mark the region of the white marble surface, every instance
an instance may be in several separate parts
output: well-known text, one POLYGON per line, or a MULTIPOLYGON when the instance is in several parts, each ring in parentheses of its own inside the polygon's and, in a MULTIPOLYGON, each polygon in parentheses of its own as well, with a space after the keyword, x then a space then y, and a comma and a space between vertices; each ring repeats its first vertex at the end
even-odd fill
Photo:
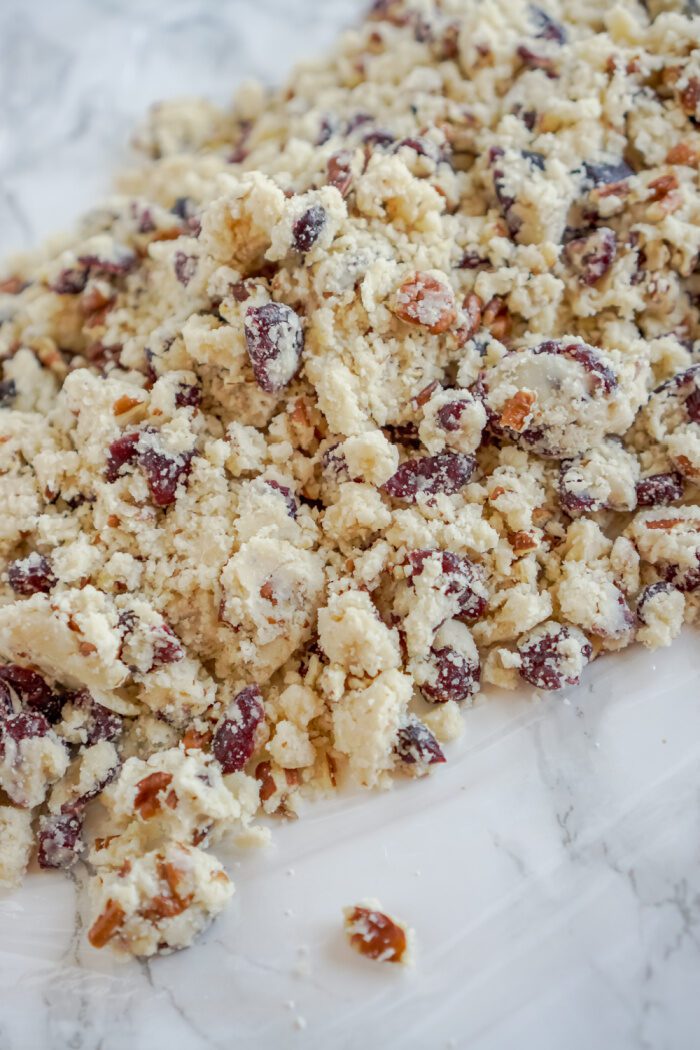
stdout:
MULTIPOLYGON (((450 752, 450 763, 426 784, 406 784, 384 797, 358 797, 312 808, 306 820, 280 828, 271 851, 228 859, 239 888, 234 905, 194 950, 147 964, 119 964, 86 946, 75 912, 74 885, 57 875, 34 874, 20 893, 0 898, 0 1050, 249 1050, 394 1050, 455 1047, 479 1050, 695 1050, 700 1041, 700 721, 697 635, 688 634, 671 652, 627 654, 597 663, 580 689, 563 698, 496 697, 468 712, 465 739, 450 752), (350 955, 339 934, 341 906, 370 894, 416 926, 419 958, 412 973, 387 972, 350 955)), ((0 18, 0 252, 31 244, 99 198, 121 159, 132 123, 152 99, 191 91, 225 99, 238 78, 251 74, 280 79, 294 58, 323 46, 359 5, 354 0, 2 0, 0 18)))

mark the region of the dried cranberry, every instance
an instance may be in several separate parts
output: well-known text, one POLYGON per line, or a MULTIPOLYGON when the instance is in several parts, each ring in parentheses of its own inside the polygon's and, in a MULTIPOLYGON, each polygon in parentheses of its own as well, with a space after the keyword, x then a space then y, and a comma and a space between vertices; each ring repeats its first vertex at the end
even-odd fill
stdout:
POLYGON ((190 197, 183 196, 176 199, 170 210, 171 214, 175 215, 184 221, 192 217, 195 213, 195 208, 190 197))
POLYGON ((660 568, 665 581, 671 584, 677 589, 685 593, 688 593, 700 589, 700 554, 698 554, 698 563, 697 567, 692 569, 682 568, 676 565, 666 565, 660 568))
POLYGON ((312 205, 294 223, 292 227, 292 246, 295 251, 305 254, 313 247, 325 226, 327 217, 325 209, 319 205, 312 205))
POLYGON ((248 353, 256 381, 263 391, 276 394, 287 386, 298 370, 304 343, 303 331, 300 318, 289 306, 275 302, 270 302, 259 307, 251 307, 246 311, 244 327, 248 353))
POLYGON ((177 279, 183 286, 187 286, 195 275, 198 265, 198 257, 189 255, 181 251, 175 253, 174 262, 174 269, 177 279))
POLYGON ((676 589, 669 582, 658 581, 645 587, 639 595, 637 603, 637 616, 641 623, 646 623, 644 615, 644 608, 650 600, 660 594, 672 594, 676 589))
POLYGON ((421 445, 417 425, 413 421, 409 422, 396 424, 388 424, 382 429, 391 442, 414 450, 420 449, 421 445))
POLYGON ((315 143, 316 146, 324 145, 332 136, 335 130, 336 123, 330 115, 324 115, 321 121, 318 134, 315 143))
POLYGON ((556 21, 543 10, 535 5, 529 5, 529 14, 537 29, 536 35, 538 39, 543 39, 552 41, 562 45, 566 43, 567 39, 566 30, 560 23, 556 21))
POLYGON ((55 281, 49 285, 50 290, 61 295, 77 295, 84 291, 88 280, 89 274, 88 269, 84 267, 75 267, 73 268, 66 268, 59 273, 55 281))
POLYGON ((94 254, 89 254, 78 257, 80 264, 88 269, 90 274, 117 276, 125 275, 135 268, 138 260, 135 253, 121 245, 113 245, 113 251, 111 256, 98 256, 94 254))
POLYGON ((554 62, 552 58, 548 56, 539 54, 526 45, 519 45, 516 49, 516 53, 526 67, 532 70, 540 70, 544 72, 548 78, 555 79, 558 75, 555 69, 554 62))
POLYGON ((436 703, 451 701, 462 702, 477 693, 482 671, 478 662, 469 660, 454 648, 447 646, 431 649, 429 661, 435 670, 431 681, 425 682, 419 686, 426 699, 436 703))
POLYGON ((582 661, 588 661, 592 653, 592 646, 579 631, 575 633, 564 625, 553 625, 552 630, 525 642, 519 646, 521 661, 520 676, 537 688, 545 690, 558 690, 566 684, 575 685, 579 680, 577 675, 565 676, 562 666, 567 654, 559 648, 564 644, 568 646, 570 640, 579 645, 582 661))
POLYGON ((446 403, 439 408, 436 414, 437 422, 442 429, 448 432, 457 432, 460 428, 462 415, 469 406, 469 402, 465 400, 457 400, 455 401, 446 403))
POLYGON ((476 620, 483 616, 488 604, 486 588, 482 573, 478 566, 466 558, 449 551, 429 550, 422 549, 409 552, 408 559, 412 577, 420 576, 424 569, 427 560, 435 558, 439 559, 441 572, 445 578, 444 593, 455 600, 458 617, 468 620, 476 620))
POLYGON ((466 249, 457 265, 458 269, 476 269, 488 262, 488 260, 484 258, 475 249, 466 249))
POLYGON ((54 692, 42 676, 35 671, 13 664, 0 666, 0 680, 13 690, 23 705, 42 714, 53 725, 60 720, 62 709, 65 699, 60 693, 54 692))
POLYGON ((135 462, 138 455, 138 445, 141 434, 137 431, 125 433, 111 443, 109 447, 105 473, 105 479, 109 482, 115 482, 119 476, 122 468, 135 462))
POLYGON ((176 635, 170 626, 165 623, 157 627, 152 628, 152 649, 153 653, 151 669, 167 664, 177 662, 184 658, 184 651, 176 635))
POLYGON ((570 265, 577 274, 581 282, 589 286, 596 284, 609 271, 616 256, 617 244, 615 232, 606 226, 588 231, 583 235, 569 240, 564 249, 564 253, 570 265))
POLYGON ((296 519, 298 511, 298 504, 295 495, 289 487, 278 482, 272 479, 266 479, 266 484, 273 489, 279 492, 285 500, 288 514, 291 518, 296 519))
POLYGON ((76 862, 84 847, 81 837, 84 817, 82 811, 74 811, 59 814, 43 816, 40 821, 37 838, 38 844, 38 853, 37 857, 40 867, 49 869, 70 867, 76 862))
POLYGON ((422 767, 445 762, 446 758, 436 738, 424 724, 416 717, 412 718, 399 728, 394 749, 401 761, 408 765, 417 765, 422 767))
POLYGON ((175 394, 175 403, 177 407, 192 407, 197 408, 201 405, 202 395, 201 388, 196 385, 180 383, 175 394))
POLYGON ((643 478, 637 483, 636 489, 638 506, 644 507, 666 506, 682 498, 684 490, 683 476, 676 472, 665 472, 643 478))
POLYGON ((46 557, 34 552, 27 557, 10 563, 8 570, 8 577, 10 585, 15 593, 24 597, 28 597, 36 593, 49 593, 57 582, 56 578, 46 557))
POLYGON ((573 461, 562 461, 558 488, 559 500, 562 509, 571 515, 589 513, 600 508, 598 501, 584 492, 573 491, 567 487, 566 475, 571 467, 573 461))
POLYGON ((49 722, 42 714, 36 711, 23 711, 6 718, 0 725, 0 756, 4 754, 5 749, 4 740, 10 738, 18 744, 27 739, 46 736, 50 730, 49 722))
POLYGON ((602 163, 584 162, 583 167, 587 181, 594 186, 607 185, 622 182, 634 175, 633 171, 625 161, 621 160, 610 163, 602 163))
POLYGON ((541 344, 533 350, 534 354, 559 354, 576 361, 591 375, 596 385, 601 386, 606 393, 610 393, 617 387, 617 378, 610 368, 605 364, 597 349, 586 344, 573 343, 568 344, 550 340, 541 344))
POLYGON ((92 745, 102 740, 111 741, 120 735, 123 729, 123 718, 115 712, 93 700, 90 712, 90 720, 87 733, 87 744, 92 745))
POLYGON ((256 684, 245 688, 235 697, 223 720, 218 725, 212 741, 212 752, 220 764, 225 775, 242 769, 254 752, 257 728, 265 718, 261 692, 256 684))
POLYGON ((409 148, 419 156, 423 156, 436 162, 440 159, 438 150, 435 144, 430 139, 417 137, 407 137, 396 143, 395 152, 398 152, 402 148, 409 148))
POLYGON ((531 167, 544 172, 546 165, 546 156, 540 152, 529 150, 522 150, 522 155, 529 163, 531 167))
POLYGON ((389 131, 385 129, 377 128, 366 133, 362 138, 363 144, 371 146, 386 147, 392 145, 395 141, 395 136, 389 131))
POLYGON ((17 396, 17 390, 15 381, 10 379, 0 382, 0 408, 5 408, 10 406, 17 396))
POLYGON ((188 477, 192 467, 192 461, 195 454, 191 451, 175 456, 152 448, 148 448, 139 454, 139 464, 144 474, 153 503, 159 507, 167 507, 175 502, 178 488, 188 477))
POLYGON ((476 464, 473 457, 459 453, 445 451, 433 456, 407 460, 383 486, 385 492, 394 499, 410 502, 415 502, 419 495, 434 495, 438 493, 449 495, 456 493, 469 482, 474 473, 476 464))
POLYGON ((12 693, 7 683, 0 678, 0 721, 8 716, 12 716, 15 712, 15 707, 13 702, 12 693))

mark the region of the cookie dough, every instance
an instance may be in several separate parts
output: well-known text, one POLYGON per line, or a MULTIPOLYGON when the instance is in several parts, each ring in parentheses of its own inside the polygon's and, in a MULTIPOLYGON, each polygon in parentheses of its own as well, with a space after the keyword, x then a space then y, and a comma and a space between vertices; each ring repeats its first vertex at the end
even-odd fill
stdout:
MULTIPOLYGON (((375 0, 365 21, 324 60, 300 68, 278 92, 245 86, 227 112, 199 100, 157 105, 137 139, 141 154, 113 197, 49 247, 11 260, 0 273, 0 823, 5 884, 21 879, 34 837, 42 867, 90 866, 93 906, 89 941, 141 956, 184 947, 225 904, 234 888, 211 850, 227 835, 234 846, 265 839, 252 823, 256 815, 296 816, 303 800, 354 781, 371 788, 426 774, 448 760, 466 708, 496 687, 573 689, 591 661, 635 642, 664 646, 698 616, 700 588, 700 51, 700 20, 688 4, 554 0, 375 0), (97 797, 103 804, 99 824, 85 819, 97 797)), ((351 942, 370 944, 373 909, 347 917, 351 942)), ((377 912, 402 941, 403 927, 377 912)))

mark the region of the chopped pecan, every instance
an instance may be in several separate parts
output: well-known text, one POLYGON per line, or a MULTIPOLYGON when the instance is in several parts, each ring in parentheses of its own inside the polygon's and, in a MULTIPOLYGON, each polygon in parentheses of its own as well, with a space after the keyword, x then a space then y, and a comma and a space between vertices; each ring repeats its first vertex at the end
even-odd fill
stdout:
POLYGON ((99 949, 105 946, 123 924, 126 916, 124 910, 113 900, 109 898, 104 909, 94 922, 88 933, 88 940, 92 946, 99 949))
POLYGON ((525 429, 533 406, 537 399, 535 392, 524 390, 520 390, 512 397, 507 400, 503 405, 499 421, 501 426, 520 432, 525 429))
POLYGON ((356 906, 347 910, 345 916, 345 929, 350 945, 360 954, 371 959, 384 962, 399 963, 406 957, 408 943, 405 929, 386 914, 377 910, 361 906, 356 906))
POLYGON ((448 284, 427 273, 419 272, 402 284, 397 293, 393 312, 404 322, 424 327, 432 334, 442 334, 454 324, 457 314, 453 290, 448 284))
MULTIPOLYGON (((150 819, 162 809, 161 795, 173 780, 172 774, 162 771, 156 771, 138 782, 136 795, 134 801, 134 809, 139 812, 144 821, 150 819)), ((174 808, 171 801, 172 791, 165 800, 170 807, 174 808)))

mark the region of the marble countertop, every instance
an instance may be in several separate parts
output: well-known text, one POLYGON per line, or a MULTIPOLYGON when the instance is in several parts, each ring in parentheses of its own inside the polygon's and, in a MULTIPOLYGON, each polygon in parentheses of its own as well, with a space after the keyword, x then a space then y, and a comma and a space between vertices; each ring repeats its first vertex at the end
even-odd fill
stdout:
MULTIPOLYGON (((468 712, 465 735, 437 776, 376 797, 353 797, 311 807, 305 820, 279 827, 270 850, 226 858, 239 888, 232 907, 191 951, 146 963, 120 963, 86 946, 76 884, 55 874, 34 873, 20 892, 0 898, 0 1049, 5 1050, 316 1050, 461 1048, 539 1050, 696 1050, 700 1025, 700 724, 697 636, 688 635, 671 651, 627 653, 595 664, 582 687, 562 698, 493 697, 468 712), (386 972, 351 955, 340 936, 340 909, 365 896, 374 896, 416 928, 419 956, 412 973, 386 972)), ((125 158, 130 130, 151 100, 197 92, 224 101, 244 75, 279 80, 296 58, 323 48, 361 5, 352 0, 3 0, 0 20, 0 253, 34 244, 43 235, 64 225, 108 190, 110 174, 125 158)))

